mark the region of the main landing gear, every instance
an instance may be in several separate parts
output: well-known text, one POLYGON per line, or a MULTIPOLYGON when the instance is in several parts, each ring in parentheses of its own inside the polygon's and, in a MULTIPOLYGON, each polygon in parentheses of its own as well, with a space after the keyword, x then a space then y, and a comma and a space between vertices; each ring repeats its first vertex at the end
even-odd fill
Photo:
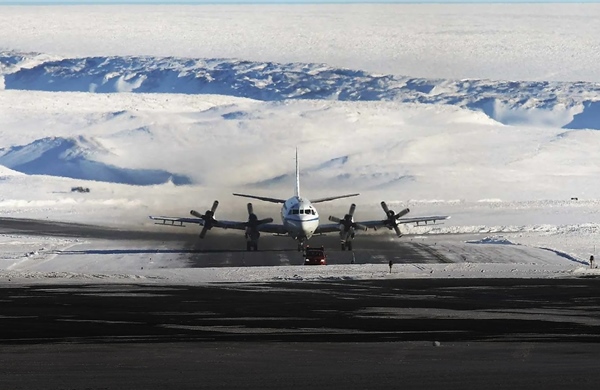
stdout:
POLYGON ((348 251, 352 251, 352 242, 350 241, 346 241, 348 242, 342 242, 341 245, 341 250, 344 251, 347 249, 348 251))

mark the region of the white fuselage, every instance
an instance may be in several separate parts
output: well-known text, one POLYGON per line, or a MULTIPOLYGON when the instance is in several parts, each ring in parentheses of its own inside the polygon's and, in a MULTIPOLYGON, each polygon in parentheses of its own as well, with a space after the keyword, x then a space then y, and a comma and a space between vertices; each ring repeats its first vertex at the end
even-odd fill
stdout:
POLYGON ((308 239, 312 236, 319 225, 319 216, 317 211, 308 199, 296 196, 295 196, 285 201, 282 207, 281 212, 282 222, 288 233, 292 238, 301 240, 308 239))

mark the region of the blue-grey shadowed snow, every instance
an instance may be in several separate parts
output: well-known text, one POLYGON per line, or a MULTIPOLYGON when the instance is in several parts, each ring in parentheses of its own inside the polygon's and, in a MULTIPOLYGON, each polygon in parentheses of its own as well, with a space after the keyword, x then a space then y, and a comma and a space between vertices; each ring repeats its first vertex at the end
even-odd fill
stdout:
POLYGON ((111 137, 114 138, 120 138, 131 139, 131 137, 140 136, 153 136, 153 132, 151 130, 148 126, 143 126, 132 129, 128 129, 122 130, 112 134, 111 137))
POLYGON ((47 175, 73 178, 78 179, 137 185, 152 185, 165 183, 169 181, 176 185, 186 185, 192 183, 188 177, 161 170, 123 168, 87 159, 84 139, 44 138, 23 146, 16 146, 0 150, 0 164, 14 170, 27 174, 47 175))
POLYGON ((320 164, 314 168, 311 169, 313 170, 318 170, 332 168, 336 167, 340 167, 347 163, 349 159, 349 156, 344 156, 332 159, 320 164))
POLYGON ((221 115, 223 119, 230 120, 244 120, 255 119, 259 119, 259 116, 256 115, 252 113, 243 111, 235 111, 227 113, 221 115))
POLYGON ((7 68, 18 64, 22 62, 27 59, 26 55, 19 55, 17 54, 11 55, 10 52, 0 52, 0 70, 4 68, 7 68))
POLYGON ((285 174, 281 175, 275 177, 260 181, 246 184, 245 186, 249 188, 267 188, 271 187, 285 184, 289 184, 289 187, 292 188, 292 185, 295 181, 295 174, 285 174))
MULTIPOLYGON (((376 190, 380 190, 398 188, 403 188, 400 186, 408 182, 416 182, 416 177, 412 175, 403 175, 390 179, 391 180, 386 180, 382 183, 374 186, 369 189, 376 190)), ((381 179, 383 178, 378 178, 381 179)))
POLYGON ((581 113, 574 115, 573 120, 565 126, 565 128, 574 129, 600 129, 600 101, 587 101, 583 103, 584 109, 581 113))
POLYGON ((539 247, 539 249, 546 250, 554 253, 559 256, 567 259, 580 264, 586 265, 590 264, 588 262, 578 259, 572 256, 565 252, 550 248, 543 247, 539 247))
MULTIPOLYGON (((228 59, 199 59, 164 57, 144 57, 122 56, 76 58, 47 61, 31 68, 24 68, 19 64, 39 55, 34 53, 23 54, 12 51, 0 51, 0 74, 4 73, 5 89, 94 92, 101 93, 122 92, 212 94, 249 98, 265 101, 280 101, 290 99, 314 99, 360 101, 397 101, 411 103, 454 105, 482 112, 490 118, 504 124, 561 127, 568 129, 600 129, 600 83, 584 82, 563 82, 425 79, 391 75, 376 75, 358 70, 334 68, 323 64, 257 62, 228 59)), ((244 119, 248 113, 233 112, 222 115, 226 119, 244 119)))
POLYGON ((502 237, 485 237, 485 238, 477 240, 467 240, 466 243, 471 244, 493 244, 512 245, 520 245, 514 243, 509 240, 502 237))

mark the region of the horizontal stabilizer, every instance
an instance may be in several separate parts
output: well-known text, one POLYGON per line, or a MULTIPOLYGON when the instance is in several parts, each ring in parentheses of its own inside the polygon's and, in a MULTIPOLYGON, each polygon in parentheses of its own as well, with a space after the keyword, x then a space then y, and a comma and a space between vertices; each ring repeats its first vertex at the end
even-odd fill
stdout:
POLYGON ((350 194, 335 196, 320 198, 313 200, 311 200, 311 203, 315 204, 316 203, 320 203, 334 200, 339 199, 357 196, 360 194, 358 193, 354 193, 356 194, 350 194))
POLYGON ((277 203, 285 203, 285 200, 281 199, 266 197, 250 195, 245 194, 233 193, 234 197, 235 196, 250 198, 256 199, 268 202, 277 203))

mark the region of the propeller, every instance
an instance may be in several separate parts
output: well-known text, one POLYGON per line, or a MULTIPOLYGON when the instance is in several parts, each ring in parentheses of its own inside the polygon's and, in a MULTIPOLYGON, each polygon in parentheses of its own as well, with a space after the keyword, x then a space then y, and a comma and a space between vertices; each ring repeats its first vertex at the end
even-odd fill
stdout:
POLYGON ((403 216, 409 213, 409 208, 406 208, 397 213, 394 212, 394 210, 389 209, 386 203, 383 200, 380 205, 386 214, 387 218, 384 223, 389 229, 393 229, 396 233, 398 237, 403 236, 398 226, 397 220, 403 216))
POLYGON ((257 241, 260 235, 259 226, 263 224, 273 222, 273 218, 267 218, 260 220, 258 218, 254 212, 252 204, 248 202, 247 206, 248 216, 248 221, 242 224, 246 229, 245 235, 246 239, 251 239, 247 244, 248 245, 247 249, 251 251, 252 245, 256 251, 258 250, 257 241))
POLYGON ((204 238, 208 230, 217 225, 217 220, 213 217, 219 204, 219 203, 216 199, 213 204, 211 209, 206 211, 204 215, 201 214, 195 210, 191 210, 190 213, 192 215, 205 221, 199 237, 204 238))
POLYGON ((259 220, 253 210, 253 206, 251 202, 247 204, 248 216, 248 220, 246 223, 246 227, 253 229, 255 229, 260 225, 273 222, 273 218, 267 218, 259 220))
POLYGON ((349 211, 343 218, 339 218, 334 216, 329 216, 330 221, 338 223, 343 226, 344 232, 348 232, 351 228, 363 230, 367 230, 367 227, 358 223, 354 223, 353 216, 356 206, 353 202, 350 207, 349 211))

